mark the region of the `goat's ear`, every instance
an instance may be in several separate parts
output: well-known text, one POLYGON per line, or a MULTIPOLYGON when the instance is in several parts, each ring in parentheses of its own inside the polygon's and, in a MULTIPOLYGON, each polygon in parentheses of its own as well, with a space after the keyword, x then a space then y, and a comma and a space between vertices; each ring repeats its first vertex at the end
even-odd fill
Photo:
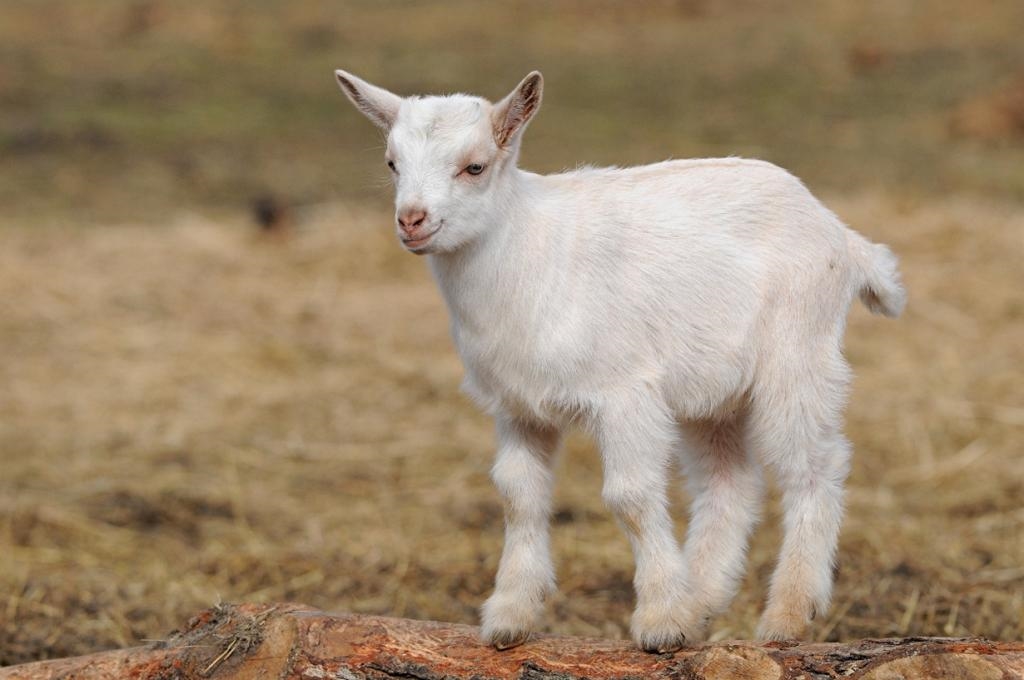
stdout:
POLYGON ((335 70, 335 76, 342 90, 359 110, 376 125, 386 131, 392 127, 398 114, 402 98, 389 91, 366 82, 342 70, 335 70))
POLYGON ((540 107, 543 87, 543 78, 540 72, 533 71, 523 79, 511 93, 495 105, 492 114, 492 120, 495 139, 499 147, 509 146, 522 131, 540 107))

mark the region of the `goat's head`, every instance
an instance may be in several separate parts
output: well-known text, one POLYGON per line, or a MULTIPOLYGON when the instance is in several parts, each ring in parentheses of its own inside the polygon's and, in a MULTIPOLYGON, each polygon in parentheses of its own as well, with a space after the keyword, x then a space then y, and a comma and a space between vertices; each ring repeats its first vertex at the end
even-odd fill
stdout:
POLYGON ((396 187, 396 230, 401 241, 409 251, 419 254, 450 252, 475 239, 485 230, 495 211, 501 209, 502 193, 509 185, 509 176, 514 170, 523 131, 540 106, 543 80, 539 72, 532 72, 504 99, 495 104, 478 97, 459 95, 403 98, 338 69, 335 74, 342 89, 355 106, 387 134, 386 161, 396 187))

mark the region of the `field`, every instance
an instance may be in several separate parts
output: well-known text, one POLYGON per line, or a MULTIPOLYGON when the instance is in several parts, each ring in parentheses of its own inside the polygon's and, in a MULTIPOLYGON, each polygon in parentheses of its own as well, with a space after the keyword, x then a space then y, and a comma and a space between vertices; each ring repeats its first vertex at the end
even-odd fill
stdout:
MULTIPOLYGON (((535 66, 548 78, 545 106, 526 138, 523 164, 545 172, 585 162, 629 164, 670 157, 735 154, 768 158, 797 172, 847 223, 898 252, 912 301, 896 323, 852 312, 846 352, 857 374, 846 429, 855 446, 834 607, 812 632, 819 640, 918 634, 1024 639, 1024 79, 1021 3, 741 2, 564 3, 552 14, 540 3, 416 3, 212 2, 185 9, 169 2, 13 0, 0 9, 0 500, 0 665, 124 646, 162 637, 196 610, 221 601, 299 601, 327 609, 471 622, 491 586, 501 544, 501 506, 489 483, 492 426, 458 391, 461 368, 448 339, 446 314, 423 263, 394 242, 379 139, 336 90, 330 70, 338 65, 401 92, 469 90, 497 98, 535 66), (287 226, 267 233, 254 227, 250 206, 261 197, 284 207, 287 226)), ((625 636, 632 602, 632 564, 626 540, 599 501, 600 466, 590 441, 575 435, 560 462, 554 544, 560 586, 546 621, 551 632, 625 636)), ((711 627, 716 639, 751 635, 779 541, 777 501, 773 497, 754 541, 746 584, 732 608, 711 627)), ((685 495, 673 498, 680 534, 685 530, 685 495)))

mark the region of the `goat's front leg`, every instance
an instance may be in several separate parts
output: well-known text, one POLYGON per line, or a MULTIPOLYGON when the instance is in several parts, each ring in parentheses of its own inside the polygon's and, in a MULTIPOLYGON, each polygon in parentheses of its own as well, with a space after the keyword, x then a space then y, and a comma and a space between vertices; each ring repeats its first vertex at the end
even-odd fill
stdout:
POLYGON ((596 431, 604 465, 603 498, 622 525, 631 543, 636 563, 634 581, 637 603, 631 624, 632 637, 643 650, 655 652, 669 652, 681 648, 689 635, 699 632, 687 615, 685 572, 682 557, 674 535, 673 526, 668 510, 667 490, 670 457, 677 440, 676 426, 664 406, 641 395, 622 403, 608 404, 599 415, 596 431))
POLYGON ((555 576, 549 548, 549 520, 551 509, 552 463, 560 441, 558 429, 528 423, 507 417, 498 417, 497 422, 498 446, 496 461, 492 469, 492 477, 505 502, 505 543, 497 574, 495 591, 482 607, 482 636, 485 642, 499 649, 506 649, 524 643, 542 614, 545 597, 555 589, 555 576))

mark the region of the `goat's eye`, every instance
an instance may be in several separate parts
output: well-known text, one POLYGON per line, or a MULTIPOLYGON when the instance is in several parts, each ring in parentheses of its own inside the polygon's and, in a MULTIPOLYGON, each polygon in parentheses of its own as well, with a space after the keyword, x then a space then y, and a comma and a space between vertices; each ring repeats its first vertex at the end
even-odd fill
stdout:
POLYGON ((393 160, 388 160, 387 162, 387 166, 392 172, 396 172, 397 174, 397 169, 395 164, 393 160))
POLYGON ((476 163, 468 165, 464 170, 469 174, 474 176, 479 175, 484 171, 485 167, 484 165, 476 163))

